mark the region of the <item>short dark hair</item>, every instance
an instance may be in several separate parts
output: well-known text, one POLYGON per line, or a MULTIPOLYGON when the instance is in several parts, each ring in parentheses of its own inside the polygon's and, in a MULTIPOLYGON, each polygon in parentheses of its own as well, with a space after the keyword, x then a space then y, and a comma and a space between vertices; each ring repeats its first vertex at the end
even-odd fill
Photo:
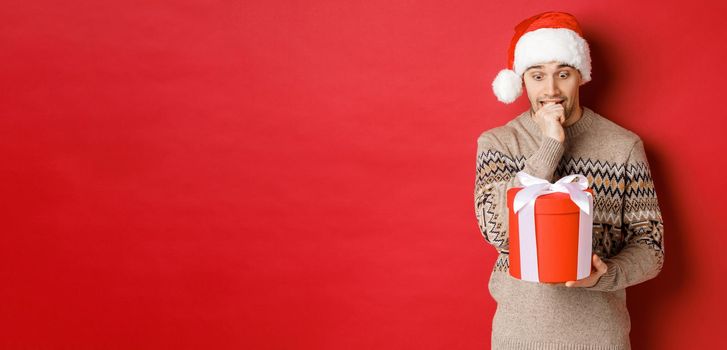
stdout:
MULTIPOLYGON (((578 70, 572 65, 570 64, 560 63, 557 68, 561 68, 568 67, 575 69, 573 70, 578 70)), ((526 69, 525 72, 529 71, 531 69, 537 69, 535 68, 542 69, 543 67, 543 65, 533 65, 535 66, 531 66, 526 69)))

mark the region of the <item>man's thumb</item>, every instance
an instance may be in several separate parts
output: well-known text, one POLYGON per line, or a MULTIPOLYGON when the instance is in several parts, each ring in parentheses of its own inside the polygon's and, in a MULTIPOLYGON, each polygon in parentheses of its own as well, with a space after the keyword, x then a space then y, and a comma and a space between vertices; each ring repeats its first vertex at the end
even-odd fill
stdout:
POLYGON ((608 267, 595 253, 593 256, 593 263, 595 267, 599 272, 604 273, 607 271, 608 267))

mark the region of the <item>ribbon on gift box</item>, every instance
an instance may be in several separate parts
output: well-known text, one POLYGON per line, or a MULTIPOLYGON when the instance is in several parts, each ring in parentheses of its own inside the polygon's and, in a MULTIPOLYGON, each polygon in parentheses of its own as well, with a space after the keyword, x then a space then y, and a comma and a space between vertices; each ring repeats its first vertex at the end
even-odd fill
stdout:
POLYGON ((520 253, 521 279, 534 282, 539 282, 534 208, 536 199, 541 195, 558 192, 568 193, 571 199, 579 208, 579 229, 577 275, 577 279, 581 279, 590 275, 590 265, 592 241, 593 203, 593 197, 589 192, 585 191, 588 187, 588 180, 584 175, 578 174, 565 176, 554 183, 528 174, 521 170, 516 175, 520 182, 525 187, 514 196, 513 209, 518 215, 520 253))

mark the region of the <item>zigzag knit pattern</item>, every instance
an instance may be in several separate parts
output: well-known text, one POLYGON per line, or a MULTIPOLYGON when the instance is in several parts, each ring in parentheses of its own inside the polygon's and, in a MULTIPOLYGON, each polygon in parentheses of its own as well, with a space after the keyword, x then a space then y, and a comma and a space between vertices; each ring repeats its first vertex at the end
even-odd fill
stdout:
MULTIPOLYGON (((600 256, 607 258, 618 254, 625 245, 631 243, 643 244, 653 250, 660 264, 663 264, 663 247, 662 242, 663 224, 652 179, 647 163, 619 164, 604 161, 571 157, 563 157, 555 171, 554 180, 572 174, 581 174, 587 177, 594 196, 593 251, 600 256)), ((500 217, 501 213, 508 212, 503 208, 498 208, 500 202, 487 189, 494 184, 509 181, 525 166, 525 156, 510 157, 496 150, 486 150, 478 154, 476 167, 475 210, 480 230, 485 240, 496 248, 501 253, 495 264, 495 270, 505 271, 509 268, 508 255, 509 241, 507 231, 502 227, 507 217, 500 217)))

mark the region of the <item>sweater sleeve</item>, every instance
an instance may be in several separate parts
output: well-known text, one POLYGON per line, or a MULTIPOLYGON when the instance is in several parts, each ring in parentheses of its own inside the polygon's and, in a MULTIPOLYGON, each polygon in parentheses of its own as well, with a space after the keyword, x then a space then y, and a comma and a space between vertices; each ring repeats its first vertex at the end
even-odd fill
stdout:
POLYGON ((623 208, 623 228, 625 232, 625 246, 619 253, 608 259, 602 259, 608 267, 607 272, 601 276, 597 284, 586 289, 602 291, 612 291, 625 288, 645 281, 655 277, 662 269, 664 258, 663 231, 663 223, 653 181, 651 176, 642 141, 638 139, 631 151, 626 166, 626 178, 623 208))
POLYGON ((476 176, 474 192, 474 208, 480 232, 486 242, 492 245, 499 252, 509 252, 507 199, 506 192, 509 188, 522 186, 515 174, 522 169, 531 175, 552 181, 552 177, 564 151, 564 145, 555 139, 544 135, 538 149, 524 161, 524 164, 508 152, 506 148, 491 131, 482 134, 478 140, 476 167, 476 176))

